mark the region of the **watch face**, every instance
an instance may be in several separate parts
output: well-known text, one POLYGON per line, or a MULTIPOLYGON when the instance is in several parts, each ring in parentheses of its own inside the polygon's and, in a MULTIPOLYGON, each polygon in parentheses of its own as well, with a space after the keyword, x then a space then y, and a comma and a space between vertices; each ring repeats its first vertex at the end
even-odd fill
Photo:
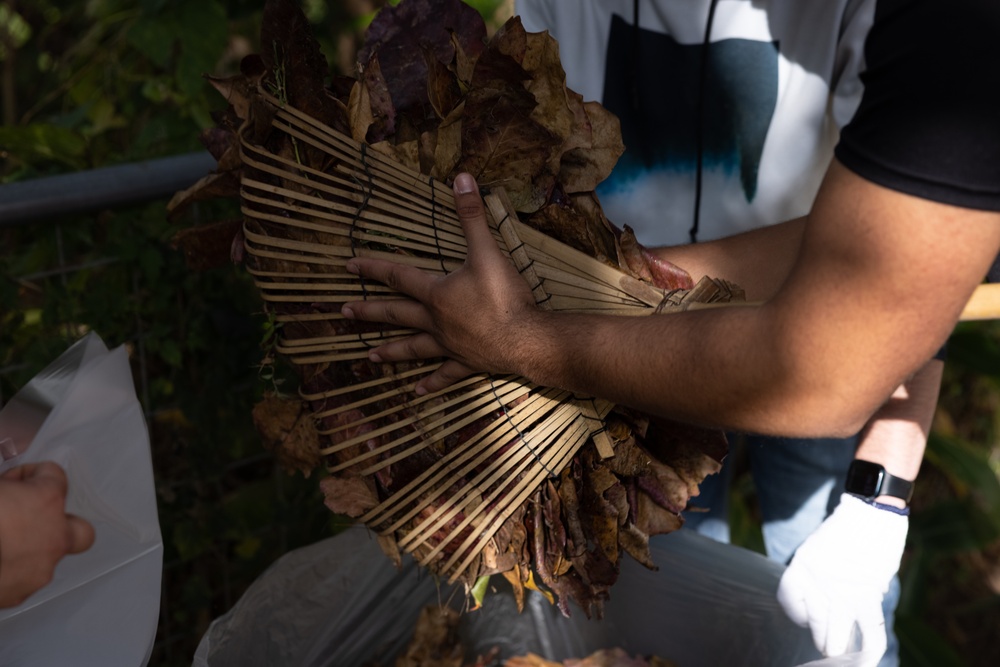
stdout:
POLYGON ((884 467, 869 462, 854 460, 849 469, 846 484, 846 490, 850 493, 868 497, 875 497, 881 487, 884 476, 884 467))

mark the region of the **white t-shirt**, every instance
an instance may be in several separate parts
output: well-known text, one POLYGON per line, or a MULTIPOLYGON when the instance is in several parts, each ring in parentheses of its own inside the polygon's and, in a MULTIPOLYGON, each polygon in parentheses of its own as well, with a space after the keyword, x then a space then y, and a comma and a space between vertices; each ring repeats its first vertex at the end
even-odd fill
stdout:
POLYGON ((699 163, 702 178, 697 240, 709 240, 808 214, 840 132, 857 110, 864 88, 858 76, 864 67, 864 42, 873 22, 875 0, 719 0, 712 20, 706 60, 705 36, 710 0, 640 0, 637 27, 632 0, 518 0, 516 7, 526 31, 549 31, 558 41, 568 86, 586 99, 599 101, 621 119, 626 152, 611 176, 597 189, 605 214, 619 226, 630 225, 641 243, 651 246, 687 243, 693 226, 699 163), (823 30, 801 30, 814 25, 829 26, 823 30))

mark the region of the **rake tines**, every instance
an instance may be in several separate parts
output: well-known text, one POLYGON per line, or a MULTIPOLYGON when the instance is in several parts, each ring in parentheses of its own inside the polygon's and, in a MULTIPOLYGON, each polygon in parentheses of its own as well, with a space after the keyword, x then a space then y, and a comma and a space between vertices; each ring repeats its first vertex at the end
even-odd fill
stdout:
MULTIPOLYGON (((360 518, 381 534, 394 534, 400 547, 455 581, 468 569, 502 525, 549 476, 557 475, 590 439, 604 457, 614 453, 603 422, 612 404, 530 384, 524 378, 477 376, 435 394, 418 397, 412 392, 415 382, 440 364, 381 366, 370 375, 321 392, 303 392, 328 443, 322 450, 331 473, 347 473, 379 479, 410 459, 422 462, 419 472, 360 518)), ((245 246, 253 260, 250 272, 265 301, 278 311, 277 322, 298 325, 284 330, 276 349, 296 364, 339 366, 347 378, 372 347, 412 334, 411 330, 361 325, 342 319, 339 306, 352 300, 400 298, 396 291, 346 272, 345 263, 354 256, 382 257, 445 275, 465 260, 466 248, 451 189, 265 95, 276 108, 271 130, 286 134, 293 148, 290 155, 277 155, 241 136, 241 153, 246 168, 241 183, 245 246), (322 171, 301 164, 300 151, 320 151, 325 167, 322 171)), ((663 291, 632 278, 521 223, 503 191, 486 196, 490 223, 498 243, 528 282, 539 306, 553 310, 641 315, 684 307, 689 293, 663 291)), ((710 280, 717 290, 726 284, 710 280)))

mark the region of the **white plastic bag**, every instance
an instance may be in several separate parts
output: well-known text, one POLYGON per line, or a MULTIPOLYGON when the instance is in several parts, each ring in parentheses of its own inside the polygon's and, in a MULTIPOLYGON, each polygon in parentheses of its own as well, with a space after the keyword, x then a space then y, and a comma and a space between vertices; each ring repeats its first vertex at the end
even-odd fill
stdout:
MULTIPOLYGON (((576 606, 573 618, 565 618, 538 594, 529 594, 524 612, 518 615, 512 595, 503 590, 487 595, 484 609, 464 614, 459 629, 469 660, 498 646, 501 659, 532 652, 552 660, 584 657, 601 648, 621 647, 633 655, 657 655, 674 661, 682 667, 787 667, 808 663, 809 667, 857 665, 858 654, 821 660, 808 631, 789 622, 774 597, 783 567, 747 550, 715 542, 693 532, 684 530, 651 540, 651 551, 660 571, 652 572, 626 557, 619 581, 613 586, 604 619, 588 621, 576 606)), ((372 664, 389 667, 411 637, 421 608, 440 603, 462 604, 464 596, 436 581, 407 558, 401 571, 394 569, 365 527, 353 527, 340 535, 285 555, 257 580, 231 610, 214 622, 201 640, 193 667, 359 667, 372 664)))
POLYGON ((53 581, 18 607, 0 610, 0 664, 7 666, 61 665, 114 667, 146 665, 151 652, 158 620, 163 550, 157 514, 148 436, 142 410, 136 398, 125 349, 108 350, 97 334, 88 334, 26 385, 0 412, 0 453, 4 458, 0 473, 24 462, 53 461, 64 467, 68 478, 67 511, 89 520, 95 528, 95 544, 85 553, 65 557, 56 568, 53 581))

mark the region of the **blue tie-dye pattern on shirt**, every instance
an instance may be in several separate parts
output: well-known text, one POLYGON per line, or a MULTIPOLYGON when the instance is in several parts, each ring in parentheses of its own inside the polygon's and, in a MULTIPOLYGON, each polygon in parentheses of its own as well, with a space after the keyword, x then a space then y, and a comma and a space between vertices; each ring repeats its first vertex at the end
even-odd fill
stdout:
MULTIPOLYGON (((702 77, 703 44, 679 45, 672 36, 640 29, 636 40, 636 29, 618 16, 613 17, 608 46, 603 105, 619 117, 626 150, 611 176, 599 187, 599 193, 619 193, 643 173, 664 170, 693 175, 697 167, 698 106, 702 77)), ((767 132, 776 107, 778 88, 778 43, 739 39, 728 39, 710 43, 705 81, 703 144, 703 168, 722 171, 738 179, 748 202, 756 195, 759 165, 767 132)))

